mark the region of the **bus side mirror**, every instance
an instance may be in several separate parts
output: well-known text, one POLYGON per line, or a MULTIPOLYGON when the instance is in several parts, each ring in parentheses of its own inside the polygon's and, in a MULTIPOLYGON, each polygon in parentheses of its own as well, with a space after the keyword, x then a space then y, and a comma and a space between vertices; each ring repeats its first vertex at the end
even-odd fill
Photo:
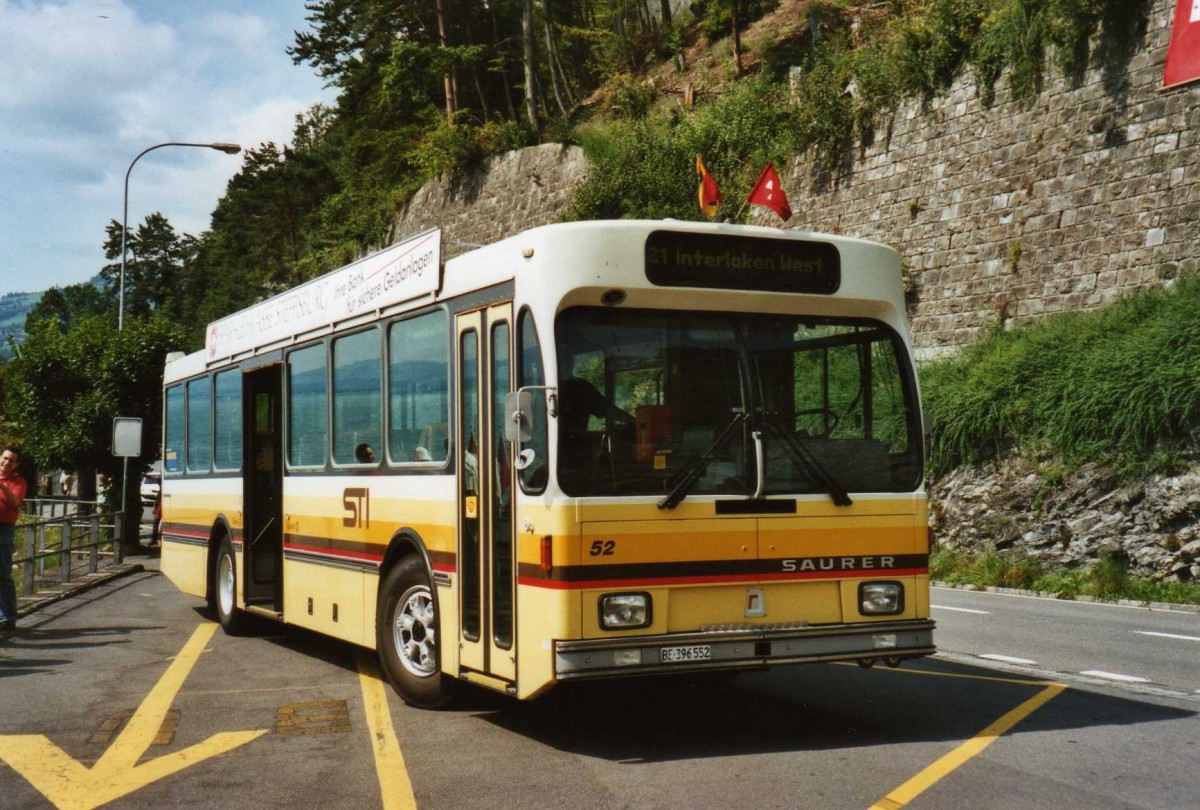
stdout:
POLYGON ((505 412, 509 417, 505 425, 505 437, 507 441, 519 444, 529 441, 532 436, 532 394, 527 390, 506 393, 504 406, 505 412))

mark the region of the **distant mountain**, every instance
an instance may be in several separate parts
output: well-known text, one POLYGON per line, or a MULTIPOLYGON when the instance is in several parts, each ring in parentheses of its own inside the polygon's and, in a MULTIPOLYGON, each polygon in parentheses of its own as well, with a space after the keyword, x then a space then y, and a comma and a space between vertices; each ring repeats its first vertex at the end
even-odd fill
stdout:
POLYGON ((11 335, 18 344, 25 339, 24 325, 27 313, 37 304, 43 293, 39 292, 32 293, 10 293, 0 297, 0 358, 10 359, 12 355, 8 339, 11 335))
MULTIPOLYGON (((12 354, 7 338, 11 335, 19 345, 26 337, 24 327, 27 314, 41 299, 43 292, 24 292, 20 293, 10 293, 0 297, 0 359, 11 359, 12 354)), ((87 282, 100 289, 104 289, 104 280, 97 274, 87 282)))

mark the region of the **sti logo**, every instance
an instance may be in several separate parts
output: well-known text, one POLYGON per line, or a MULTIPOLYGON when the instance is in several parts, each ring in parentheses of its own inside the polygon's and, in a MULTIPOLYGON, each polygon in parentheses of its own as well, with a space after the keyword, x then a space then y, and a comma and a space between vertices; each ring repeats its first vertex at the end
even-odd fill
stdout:
POLYGON ((208 337, 208 352, 210 360, 216 357, 217 351, 219 335, 219 331, 218 326, 215 324, 211 326, 208 337))

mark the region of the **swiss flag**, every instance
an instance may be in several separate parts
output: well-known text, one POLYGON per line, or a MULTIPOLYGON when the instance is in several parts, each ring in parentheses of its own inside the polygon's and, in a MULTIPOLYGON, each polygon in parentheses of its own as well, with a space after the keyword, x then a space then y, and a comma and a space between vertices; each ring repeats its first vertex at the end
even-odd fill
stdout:
POLYGON ((1200 79, 1200 0, 1177 0, 1170 41, 1166 58, 1163 83, 1164 87, 1171 87, 1200 79))
POLYGON ((750 192, 746 202, 751 204, 763 206, 771 209, 786 222, 792 215, 792 211, 782 187, 780 178, 772 162, 768 163, 750 192))

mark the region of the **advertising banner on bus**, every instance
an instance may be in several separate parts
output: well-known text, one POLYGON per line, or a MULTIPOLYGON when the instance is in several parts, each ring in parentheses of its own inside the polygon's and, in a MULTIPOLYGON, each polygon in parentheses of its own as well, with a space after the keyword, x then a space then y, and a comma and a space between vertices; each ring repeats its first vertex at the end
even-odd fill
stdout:
POLYGON ((209 324, 206 335, 206 358, 208 362, 230 357, 347 320, 360 315, 436 292, 440 281, 441 230, 432 229, 260 303, 209 324))

